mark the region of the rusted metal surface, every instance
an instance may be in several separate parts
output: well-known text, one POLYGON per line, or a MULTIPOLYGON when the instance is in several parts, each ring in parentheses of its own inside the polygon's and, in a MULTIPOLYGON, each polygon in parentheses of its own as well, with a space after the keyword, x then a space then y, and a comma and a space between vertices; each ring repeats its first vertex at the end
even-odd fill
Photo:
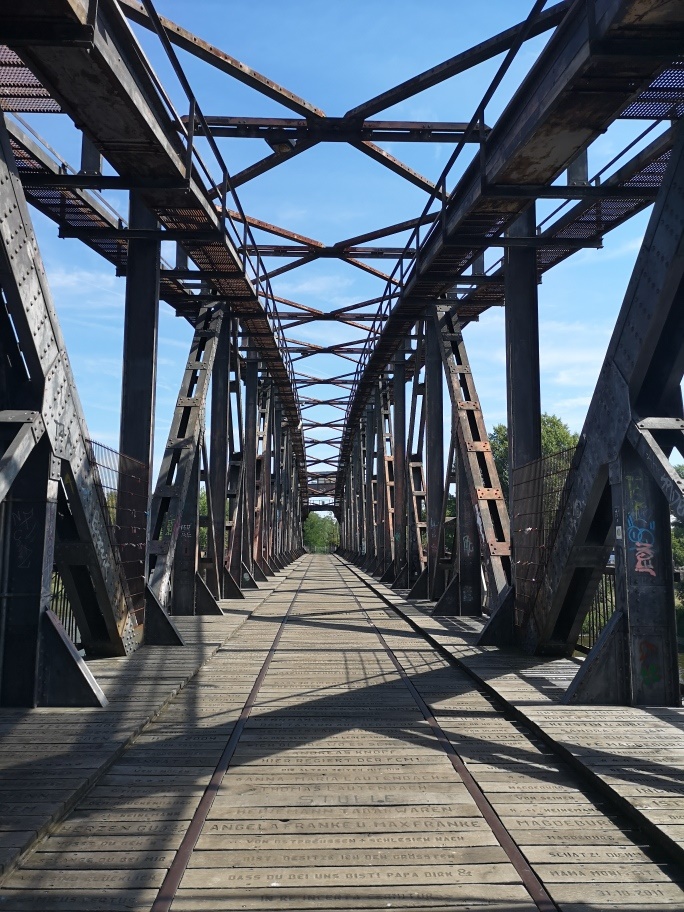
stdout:
MULTIPOLYGON (((248 260, 236 251, 240 231, 233 231, 229 218, 225 224, 232 237, 223 230, 221 216, 209 198, 198 161, 193 157, 188 175, 188 148, 177 132, 180 119, 171 110, 152 73, 143 65, 144 57, 135 53, 134 39, 117 5, 103 2, 98 6, 98 25, 93 38, 93 49, 75 45, 55 56, 54 49, 40 44, 22 46, 22 57, 35 75, 59 98, 64 110, 75 118, 121 176, 130 178, 151 177, 179 182, 190 177, 186 190, 141 190, 141 195, 164 229, 172 231, 216 231, 216 242, 188 242, 184 248, 198 268, 220 277, 213 280, 216 296, 230 297, 250 336, 259 339, 261 354, 281 394, 285 415, 293 428, 298 428, 300 415, 288 357, 262 265, 248 260), (120 50, 115 56, 110 51, 114 45, 120 50)), ((28 31, 46 14, 66 24, 80 24, 72 5, 65 1, 56 4, 39 2, 32 5, 21 22, 28 31)), ((301 489, 306 489, 302 442, 295 432, 294 445, 301 458, 301 489)), ((0 12, 0 25, 8 13, 0 12)))
MULTIPOLYGON (((469 166, 445 206, 439 222, 419 243, 415 232, 409 243, 419 250, 419 256, 396 271, 404 286, 394 307, 388 301, 378 310, 391 318, 383 323, 381 336, 370 341, 360 361, 348 415, 349 432, 344 435, 341 466, 350 458, 350 435, 375 380, 427 302, 446 293, 486 247, 497 246, 505 229, 526 205, 525 199, 493 199, 485 194, 483 184, 549 184, 585 146, 622 113, 635 96, 656 84, 667 63, 654 50, 654 42, 662 41, 671 49, 674 36, 684 37, 684 12, 679 5, 645 9, 635 0, 616 9, 605 0, 595 0, 596 34, 589 36, 586 7, 579 3, 559 26, 527 78, 482 146, 482 155, 469 166), (468 246, 456 246, 460 236, 468 246), (638 37, 649 41, 634 44, 638 37)), ((549 243, 558 249, 557 238, 548 236, 549 243)), ((684 91, 684 80, 678 90, 684 91)))

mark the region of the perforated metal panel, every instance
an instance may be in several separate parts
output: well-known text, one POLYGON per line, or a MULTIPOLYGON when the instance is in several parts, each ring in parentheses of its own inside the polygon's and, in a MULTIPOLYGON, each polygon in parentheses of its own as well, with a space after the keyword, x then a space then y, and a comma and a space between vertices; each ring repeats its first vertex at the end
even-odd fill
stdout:
POLYGON ((663 71, 640 96, 623 111, 621 117, 627 119, 678 119, 684 115, 684 58, 663 71))
POLYGON ((26 66, 18 55, 4 45, 0 45, 0 109, 6 112, 19 113, 60 113, 61 109, 59 105, 26 66))

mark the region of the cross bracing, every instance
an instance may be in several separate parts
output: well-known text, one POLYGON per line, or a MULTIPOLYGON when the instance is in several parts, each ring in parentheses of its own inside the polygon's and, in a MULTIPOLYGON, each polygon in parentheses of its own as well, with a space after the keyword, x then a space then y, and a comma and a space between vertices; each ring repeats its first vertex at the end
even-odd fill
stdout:
MULTIPOLYGON (((574 519, 559 511, 543 562, 544 581, 532 594, 524 587, 516 507, 535 477, 522 469, 539 461, 539 358, 536 286, 546 272, 583 250, 601 248, 606 235, 652 205, 656 243, 680 230, 663 200, 676 197, 684 88, 682 4, 599 0, 530 3, 526 18, 341 114, 334 116, 158 12, 152 0, 38 1, 25 11, 0 11, 0 80, 6 189, 57 223, 60 236, 80 240, 107 261, 127 282, 120 450, 139 464, 150 499, 147 527, 136 526, 136 580, 106 568, 116 557, 92 553, 94 529, 106 521, 107 499, 73 531, 46 532, 42 569, 55 567, 68 584, 91 650, 130 651, 142 640, 178 642, 169 614, 216 611, 216 598, 240 598, 301 551, 301 523, 310 509, 332 509, 341 524, 341 552, 390 584, 435 602, 438 613, 489 615, 483 641, 563 654, 572 651, 622 523, 605 516, 633 515, 623 478, 637 477, 648 497, 678 506, 681 491, 668 459, 679 442, 681 354, 672 302, 677 299, 677 245, 642 251, 637 269, 661 271, 652 281, 661 309, 632 332, 650 334, 635 354, 640 376, 624 375, 630 406, 613 428, 612 446, 591 459, 594 406, 566 483, 577 488, 574 519), (287 185, 288 163, 330 144, 343 145, 365 166, 383 169, 417 206, 403 221, 376 222, 331 243, 247 212, 241 201, 265 174, 287 185), (492 306, 506 313, 511 500, 505 501, 462 333, 492 306), (193 338, 158 476, 151 446, 159 299, 192 326, 193 338), (468 106, 428 120, 396 119, 392 107, 490 60, 494 76, 468 106), (327 262, 362 275, 368 294, 340 306, 311 306, 288 290, 294 276, 327 262), (276 116, 222 110, 219 93, 200 105, 189 76, 191 59, 286 109, 276 116), (69 166, 24 118, 37 114, 70 119, 82 133, 81 167, 69 166), (598 137, 619 122, 639 122, 618 155, 590 174, 587 154, 598 137), (524 80, 500 103, 497 93, 528 41, 545 39, 524 80), (447 164, 436 175, 415 169, 411 150, 434 145, 447 151, 447 164), (108 191, 128 191, 131 209, 122 217, 106 202, 108 191), (246 145, 261 152, 242 166, 229 170, 230 151, 246 145), (161 244, 175 247, 173 262, 160 258, 161 244), (581 472, 596 473, 590 487, 581 472)), ((76 527, 87 491, 68 487, 74 468, 49 433, 54 374, 31 355, 36 333, 18 326, 23 289, 17 253, 10 253, 2 274, 9 370, 4 406, 9 470, 2 490, 10 490, 30 466, 29 428, 45 425, 51 449, 35 472, 51 471, 47 514, 66 510, 76 527), (36 389, 25 395, 18 350, 36 389)), ((615 559, 623 578, 621 611, 641 634, 614 620, 602 648, 620 656, 620 701, 677 701, 671 579, 653 624, 630 601, 627 565, 615 559), (665 682, 648 694, 637 685, 638 636, 653 638, 665 682)), ((605 683, 592 681, 593 656, 585 664, 586 698, 604 695, 605 683)), ((22 218, 18 232, 35 245, 28 208, 22 218)), ((116 510, 126 510, 130 491, 120 481, 116 510)), ((54 311, 44 282, 40 293, 45 315, 54 311)), ((667 509, 660 503, 653 512, 666 532, 667 509)), ((595 395, 619 395, 603 378, 595 395)), ((67 358, 56 327, 54 349, 67 358)), ((50 607, 43 592, 36 616, 50 607)))

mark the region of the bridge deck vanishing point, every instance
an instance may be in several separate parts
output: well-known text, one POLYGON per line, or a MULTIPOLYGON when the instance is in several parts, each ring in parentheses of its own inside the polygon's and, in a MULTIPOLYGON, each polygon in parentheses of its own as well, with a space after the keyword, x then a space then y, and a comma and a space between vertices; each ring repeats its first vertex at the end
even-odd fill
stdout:
POLYGON ((0 833, 5 871, 0 892, 0 908, 9 912, 127 910, 202 912, 239 909, 469 909, 480 907, 497 912, 681 909, 684 905, 682 850, 684 824, 682 711, 555 707, 573 660, 544 660, 475 647, 477 619, 435 619, 334 555, 305 555, 235 609, 224 603, 224 618, 179 618, 188 647, 144 647, 129 658, 101 660, 96 671, 110 702, 103 710, 1 710, 3 800, 0 833))

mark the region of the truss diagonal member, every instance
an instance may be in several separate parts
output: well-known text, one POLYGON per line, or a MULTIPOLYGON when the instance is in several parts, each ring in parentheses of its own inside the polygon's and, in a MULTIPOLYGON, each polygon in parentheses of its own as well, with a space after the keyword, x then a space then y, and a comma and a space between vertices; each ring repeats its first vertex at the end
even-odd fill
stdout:
MULTIPOLYGON (((365 119, 415 95, 451 77, 467 70, 510 49, 526 23, 520 23, 418 75, 348 111, 345 117, 355 121, 365 119)), ((564 0, 548 10, 540 13, 529 34, 529 38, 535 37, 557 26, 575 0, 564 0)))
POLYGON ((657 438, 660 432, 665 434, 670 440, 674 437, 677 442, 677 449, 681 451, 684 446, 684 420, 677 418, 652 418, 643 420, 635 419, 630 426, 627 434, 628 438, 649 469, 655 481, 666 498, 671 512, 680 522, 684 521, 684 481, 672 464, 657 438))
POLYGON ((403 222, 397 223, 337 242, 333 247, 344 249, 348 247, 356 246, 398 233, 412 230, 420 225, 431 224, 437 217, 437 213, 428 213, 417 218, 410 219, 403 222))
POLYGON ((212 305, 202 307, 198 316, 189 356, 181 385, 157 482, 152 499, 150 515, 150 538, 149 543, 150 567, 148 587, 163 608, 168 608, 171 578, 185 500, 188 493, 204 427, 206 399, 224 312, 220 306, 212 305))
POLYGON ((389 153, 370 141, 349 143, 354 147, 374 160, 429 194, 436 192, 436 185, 389 153))
MULTIPOLYGON (((325 117, 324 112, 271 80, 165 17, 159 16, 160 20, 171 42, 182 49, 286 107, 306 117, 325 117)), ((124 13, 130 20, 153 31, 153 27, 142 4, 131 0, 117 0, 124 13)))
POLYGON ((38 442, 45 432, 43 421, 39 412, 1 411, 0 416, 0 426, 13 426, 17 428, 13 437, 0 459, 0 502, 5 500, 14 481, 38 442))
POLYGON ((84 417, 20 180, 3 120, 0 124, 0 183, 3 215, 1 229, 3 242, 0 246, 0 281, 9 313, 28 372, 32 398, 39 407, 53 456, 61 462, 63 474, 77 513, 76 520, 79 534, 89 551, 88 568, 93 579, 97 605, 105 625, 108 644, 100 643, 100 647, 119 653, 132 651, 140 641, 140 632, 129 609, 123 575, 113 550, 103 509, 96 492, 95 467, 91 462, 86 442, 89 437, 84 417))
MULTIPOLYGON (((524 633, 538 650, 552 647, 565 652, 573 647, 618 531, 612 519, 609 468, 621 461, 630 433, 651 471, 657 455, 644 433, 658 433, 657 421, 683 418, 680 385, 684 368, 684 312, 680 306, 684 289, 684 124, 678 123, 674 148, 617 321, 588 411, 574 465, 568 480, 543 586, 538 590, 524 633), (633 426, 633 414, 666 415, 665 419, 645 418, 640 429, 633 426)), ((654 476, 658 486, 668 483, 654 476)), ((666 468, 660 455, 660 471, 666 468)))
POLYGON ((284 274, 311 262, 318 259, 317 253, 313 252, 273 270, 266 275, 266 279, 270 280, 280 275, 284 274))
POLYGON ((324 243, 281 227, 249 216, 244 216, 240 213, 229 209, 228 213, 231 218, 239 222, 244 222, 251 227, 259 229, 271 234, 303 244, 310 247, 319 248, 325 247, 324 243))
POLYGON ((458 454, 458 462, 464 467, 469 496, 478 519, 477 524, 486 571, 489 596, 493 604, 505 597, 510 585, 510 538, 508 513, 463 338, 460 326, 453 321, 447 305, 438 305, 433 319, 437 320, 440 336, 441 352, 452 409, 452 431, 453 445, 458 454))
MULTIPOLYGON (((259 160, 231 177, 231 185, 236 188, 288 161, 318 144, 317 140, 302 140, 292 147, 288 147, 287 151, 273 153, 259 160)), ((215 191, 211 198, 217 198, 219 194, 215 191)))
POLYGON ((352 257, 344 256, 340 258, 345 262, 386 282, 396 286, 401 286, 401 281, 377 269, 362 261, 352 257))

